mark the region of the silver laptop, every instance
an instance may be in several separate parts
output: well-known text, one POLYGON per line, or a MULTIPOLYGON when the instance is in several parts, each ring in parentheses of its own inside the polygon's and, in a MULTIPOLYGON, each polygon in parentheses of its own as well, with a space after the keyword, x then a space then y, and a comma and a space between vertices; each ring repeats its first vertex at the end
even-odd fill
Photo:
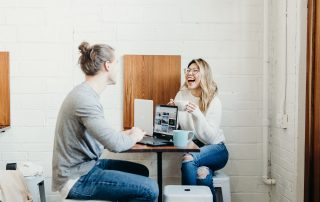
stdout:
POLYGON ((156 106, 154 116, 152 111, 153 107, 153 102, 150 102, 150 100, 143 100, 135 100, 134 119, 134 125, 146 131, 148 136, 146 136, 138 143, 147 145, 152 146, 160 146, 173 145, 172 139, 173 135, 173 130, 177 130, 177 120, 178 110, 177 106, 159 105, 156 106), (150 133, 151 125, 149 120, 152 120, 153 124, 152 130, 150 133), (145 119, 148 117, 148 120, 145 119))

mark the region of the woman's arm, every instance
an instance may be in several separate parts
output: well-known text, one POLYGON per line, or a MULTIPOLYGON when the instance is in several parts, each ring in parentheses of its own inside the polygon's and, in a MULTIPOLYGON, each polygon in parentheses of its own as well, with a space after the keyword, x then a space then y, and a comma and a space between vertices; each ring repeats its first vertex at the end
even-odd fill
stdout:
POLYGON ((210 104, 206 114, 204 115, 200 110, 198 106, 196 106, 194 110, 191 112, 194 125, 196 132, 196 137, 201 141, 202 141, 207 144, 212 144, 214 143, 216 138, 220 135, 221 131, 220 126, 221 119, 222 109, 221 103, 218 97, 215 97, 210 104))

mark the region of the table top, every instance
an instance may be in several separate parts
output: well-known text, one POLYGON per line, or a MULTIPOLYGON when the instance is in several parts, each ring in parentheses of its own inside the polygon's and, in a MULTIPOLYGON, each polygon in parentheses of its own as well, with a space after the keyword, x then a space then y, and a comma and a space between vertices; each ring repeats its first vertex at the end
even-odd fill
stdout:
POLYGON ((188 147, 181 148, 173 146, 151 146, 139 144, 135 144, 132 148, 124 152, 130 153, 139 152, 200 152, 200 148, 195 144, 191 141, 187 146, 188 147))

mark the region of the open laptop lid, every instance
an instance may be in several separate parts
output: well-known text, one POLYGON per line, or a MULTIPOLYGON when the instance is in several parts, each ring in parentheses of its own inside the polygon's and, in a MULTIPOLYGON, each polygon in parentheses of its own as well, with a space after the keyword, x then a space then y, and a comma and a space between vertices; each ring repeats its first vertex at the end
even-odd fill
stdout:
POLYGON ((168 139, 172 139, 173 134, 173 130, 177 130, 177 124, 178 107, 176 106, 161 105, 157 105, 155 109, 153 135, 157 137, 157 138, 168 139))

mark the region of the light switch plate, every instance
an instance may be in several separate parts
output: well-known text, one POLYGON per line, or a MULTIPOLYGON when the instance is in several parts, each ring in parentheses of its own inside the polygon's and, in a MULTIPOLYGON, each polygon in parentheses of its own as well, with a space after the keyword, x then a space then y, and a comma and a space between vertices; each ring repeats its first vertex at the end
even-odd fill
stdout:
POLYGON ((286 129, 288 126, 288 114, 282 114, 280 122, 280 126, 279 124, 280 128, 286 129))

